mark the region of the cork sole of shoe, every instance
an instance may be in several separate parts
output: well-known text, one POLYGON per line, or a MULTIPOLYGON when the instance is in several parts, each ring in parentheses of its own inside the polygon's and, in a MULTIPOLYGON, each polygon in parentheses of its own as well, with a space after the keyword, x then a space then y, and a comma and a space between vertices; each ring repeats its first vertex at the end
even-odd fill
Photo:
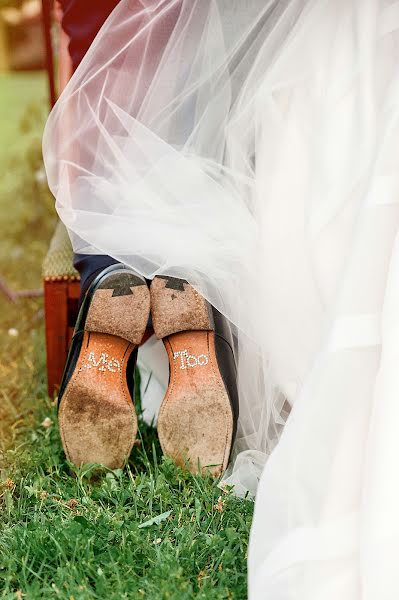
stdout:
POLYGON ((150 309, 150 297, 148 288, 143 280, 131 273, 122 271, 107 277, 93 295, 85 323, 85 331, 79 357, 72 376, 66 387, 59 409, 59 426, 64 449, 68 460, 77 466, 90 463, 101 464, 110 468, 120 468, 130 455, 137 432, 137 417, 127 384, 126 370, 129 357, 143 337, 147 323, 150 309))
POLYGON ((233 417, 229 398, 219 371, 215 350, 215 340, 213 331, 187 331, 171 335, 163 340, 168 354, 170 369, 170 379, 169 386, 158 417, 158 433, 163 452, 177 463, 193 472, 209 472, 215 476, 220 475, 227 467, 233 435, 233 417))

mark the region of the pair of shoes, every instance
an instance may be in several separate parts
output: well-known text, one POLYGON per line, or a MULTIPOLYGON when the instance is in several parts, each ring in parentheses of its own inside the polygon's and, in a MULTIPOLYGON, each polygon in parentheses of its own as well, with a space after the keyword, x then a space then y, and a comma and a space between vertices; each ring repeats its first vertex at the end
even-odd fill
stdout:
POLYGON ((155 336, 163 340, 168 354, 170 370, 169 386, 160 409, 157 426, 162 450, 179 464, 193 471, 207 471, 217 476, 226 468, 236 430, 238 414, 238 400, 234 346, 229 327, 224 317, 186 282, 177 278, 158 276, 152 282, 150 289, 143 277, 124 265, 117 264, 104 269, 91 283, 80 310, 59 393, 59 426, 64 449, 69 461, 78 466, 89 463, 98 463, 113 468, 121 468, 129 456, 137 434, 137 418, 133 402, 134 370, 137 358, 137 348, 143 339, 151 310, 155 336))

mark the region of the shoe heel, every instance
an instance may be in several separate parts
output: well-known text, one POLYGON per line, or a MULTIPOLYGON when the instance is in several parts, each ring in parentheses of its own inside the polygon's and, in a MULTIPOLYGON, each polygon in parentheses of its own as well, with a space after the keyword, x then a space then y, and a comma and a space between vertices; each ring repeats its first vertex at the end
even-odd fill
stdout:
POLYGON ((144 278, 127 270, 109 272, 97 285, 90 303, 84 329, 89 332, 104 333, 122 338, 135 345, 139 345, 143 338, 147 326, 150 309, 150 293, 144 278))
POLYGON ((178 332, 189 331, 213 330, 214 328, 211 315, 206 300, 189 284, 185 281, 181 279, 165 276, 156 276, 151 285, 151 299, 152 317, 154 332, 157 338, 161 339, 178 332))

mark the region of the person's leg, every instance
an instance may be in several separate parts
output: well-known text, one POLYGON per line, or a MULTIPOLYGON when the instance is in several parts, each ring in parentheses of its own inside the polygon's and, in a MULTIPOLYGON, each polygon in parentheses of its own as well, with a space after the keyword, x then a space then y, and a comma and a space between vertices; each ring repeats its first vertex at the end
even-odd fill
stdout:
MULTIPOLYGON (((78 466, 88 462, 98 462, 115 468, 120 467, 128 456, 136 434, 137 422, 132 401, 131 384, 137 354, 136 349, 143 337, 151 306, 155 334, 165 344, 170 364, 170 383, 159 413, 158 431, 163 453, 195 472, 200 467, 217 475, 226 468, 236 430, 238 411, 238 398, 236 380, 236 360, 231 330, 225 319, 185 281, 167 275, 155 277, 149 292, 148 284, 142 276, 106 255, 88 255, 78 254, 73 262, 80 273, 83 303, 59 396, 59 420, 64 449, 69 460, 78 466)), ((117 0, 107 0, 93 16, 85 5, 86 0, 62 0, 64 9, 63 27, 70 40, 70 53, 75 70, 108 14, 117 5, 117 0)), ((167 43, 179 13, 176 8, 157 41, 162 46, 167 43)))
MULTIPOLYGON (((73 72, 77 68, 103 24, 120 0, 102 0, 93 8, 92 4, 86 0, 60 0, 62 11, 62 18, 61 22, 62 28, 69 38, 69 52, 72 62, 73 72)), ((98 272, 118 262, 106 255, 74 254, 74 266, 80 274, 81 302, 91 282, 98 272)))

